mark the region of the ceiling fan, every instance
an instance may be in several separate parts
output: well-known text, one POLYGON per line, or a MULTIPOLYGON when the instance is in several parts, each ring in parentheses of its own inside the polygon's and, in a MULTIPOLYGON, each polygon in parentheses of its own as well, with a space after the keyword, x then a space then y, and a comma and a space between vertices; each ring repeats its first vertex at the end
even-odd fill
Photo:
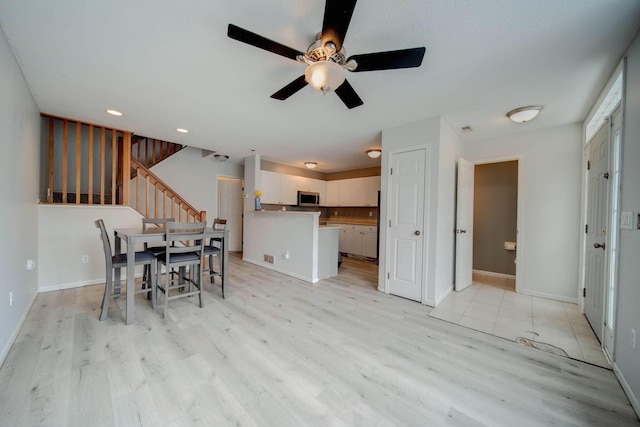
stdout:
POLYGON ((228 37, 277 54, 293 60, 307 64, 306 73, 271 95, 272 99, 285 100, 309 84, 315 89, 324 93, 334 91, 349 109, 362 105, 364 103, 347 80, 345 70, 357 72, 420 67, 426 50, 422 47, 356 55, 346 58, 343 43, 357 0, 326 0, 322 31, 315 42, 311 44, 305 53, 276 42, 232 24, 228 25, 228 37))

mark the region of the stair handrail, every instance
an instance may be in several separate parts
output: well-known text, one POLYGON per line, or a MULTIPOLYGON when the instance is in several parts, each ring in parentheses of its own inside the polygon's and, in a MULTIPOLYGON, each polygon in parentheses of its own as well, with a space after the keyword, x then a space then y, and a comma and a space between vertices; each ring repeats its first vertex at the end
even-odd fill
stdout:
MULTIPOLYGON (((200 211, 190 204, 160 178, 147 168, 140 162, 132 156, 131 159, 131 168, 136 170, 137 183, 136 184, 136 199, 135 204, 131 204, 137 211, 146 217, 151 217, 149 210, 149 195, 148 186, 153 184, 155 188, 156 200, 158 191, 162 192, 165 198, 169 194, 172 204, 171 212, 168 216, 163 205, 162 211, 163 217, 175 217, 178 221, 182 221, 182 209, 187 213, 187 223, 191 214, 194 222, 206 221, 206 211, 200 211), (144 212, 140 205, 141 176, 146 180, 146 204, 144 212), (174 209, 175 205, 179 206, 180 210, 176 218, 174 209)), ((158 217, 158 203, 155 199, 155 217, 158 217)))

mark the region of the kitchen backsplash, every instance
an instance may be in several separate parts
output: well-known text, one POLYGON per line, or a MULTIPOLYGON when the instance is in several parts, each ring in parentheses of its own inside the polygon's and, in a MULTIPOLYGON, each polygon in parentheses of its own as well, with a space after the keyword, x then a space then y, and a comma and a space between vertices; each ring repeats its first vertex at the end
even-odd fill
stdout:
MULTIPOLYGON (((377 221, 378 213, 378 207, 335 207, 331 208, 327 207, 310 207, 288 206, 289 205, 283 207, 288 211, 303 211, 310 212, 317 211, 321 212, 320 219, 329 220, 365 220, 368 222, 377 221)), ((275 211, 282 210, 283 205, 271 204, 261 204, 262 209, 269 211, 275 211)))

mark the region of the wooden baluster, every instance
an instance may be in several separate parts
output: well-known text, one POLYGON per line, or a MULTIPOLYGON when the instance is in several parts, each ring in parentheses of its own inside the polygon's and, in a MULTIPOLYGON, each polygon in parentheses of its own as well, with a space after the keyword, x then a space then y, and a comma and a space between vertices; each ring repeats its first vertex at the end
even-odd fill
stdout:
POLYGON ((111 204, 114 205, 116 204, 116 185, 118 161, 117 160, 118 155, 117 140, 117 131, 114 129, 112 129, 111 160, 112 158, 111 165, 111 204))
POLYGON ((75 184, 76 186, 76 198, 75 203, 80 205, 81 191, 81 160, 82 162, 81 153, 81 134, 82 124, 78 121, 76 124, 76 172, 75 170, 76 176, 75 184))
POLYGON ((88 204, 91 205, 93 204, 93 164, 94 160, 93 157, 94 131, 94 127, 91 123, 89 126, 89 136, 88 159, 88 204))
POLYGON ((120 168, 122 176, 122 200, 119 202, 123 205, 130 205, 130 197, 131 175, 131 153, 132 149, 131 144, 132 132, 124 132, 122 151, 122 155, 120 158, 120 162, 122 162, 122 167, 120 168))
POLYGON ((101 129, 101 140, 100 163, 100 204, 103 205, 105 204, 104 188, 105 184, 105 158, 106 130, 103 126, 101 129))
POLYGON ((68 187, 67 188, 68 173, 68 121, 64 119, 63 132, 63 167, 62 188, 63 192, 62 197, 62 203, 67 203, 67 195, 68 187))
POLYGON ((48 181, 47 200, 49 203, 53 203, 54 183, 54 168, 55 146, 55 139, 54 135, 55 127, 54 119, 49 117, 49 129, 48 170, 48 181))
POLYGON ((140 212, 140 200, 141 182, 142 176, 141 171, 139 167, 136 167, 136 210, 140 212))
POLYGON ((145 199, 145 216, 148 217, 149 217, 149 212, 150 208, 149 203, 149 176, 146 176, 145 199))

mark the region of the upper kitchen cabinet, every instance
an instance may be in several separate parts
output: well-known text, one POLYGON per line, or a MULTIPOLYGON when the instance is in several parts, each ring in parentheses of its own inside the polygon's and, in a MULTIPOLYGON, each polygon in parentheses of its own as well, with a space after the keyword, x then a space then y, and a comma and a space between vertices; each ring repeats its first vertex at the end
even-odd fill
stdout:
POLYGON ((349 179, 329 181, 327 183, 327 201, 326 206, 364 207, 374 207, 378 205, 378 200, 377 195, 380 188, 380 176, 370 177, 349 179))
POLYGON ((262 170, 262 203, 270 204, 297 205, 297 192, 299 188, 301 178, 297 176, 283 174, 262 170))

